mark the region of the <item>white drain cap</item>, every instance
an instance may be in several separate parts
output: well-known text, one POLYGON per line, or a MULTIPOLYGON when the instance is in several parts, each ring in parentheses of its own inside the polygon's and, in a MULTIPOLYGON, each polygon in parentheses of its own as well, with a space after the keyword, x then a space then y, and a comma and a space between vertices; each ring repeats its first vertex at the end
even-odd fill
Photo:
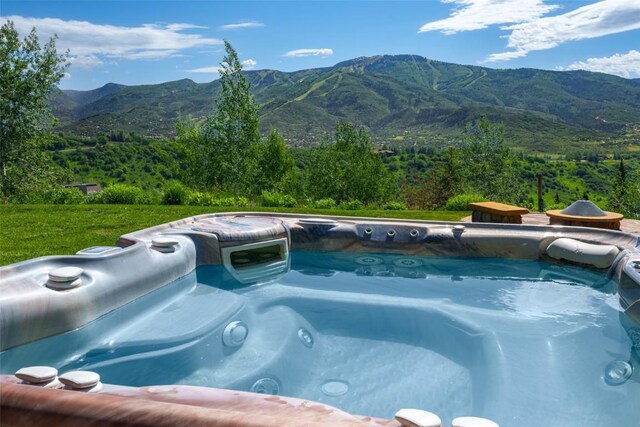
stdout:
POLYGON ((62 267, 50 271, 48 275, 50 281, 61 283, 73 282, 81 276, 84 271, 82 268, 76 267, 62 267))
POLYGON ((66 386, 73 389, 86 389, 91 388, 99 384, 100 380, 100 375, 94 372, 88 371, 71 371, 64 374, 59 377, 60 382, 66 386))
POLYGON ((457 417, 452 422, 452 427, 500 427, 497 423, 488 419, 477 417, 457 417))
POLYGON ((441 427, 441 419, 437 415, 430 412, 418 409, 400 409, 395 415, 395 419, 404 427, 441 427))
POLYGON ((19 379, 23 381, 35 384, 39 384, 48 382, 53 381, 56 377, 58 372, 56 368, 45 366, 33 366, 29 367, 26 367, 19 370, 14 375, 19 379))

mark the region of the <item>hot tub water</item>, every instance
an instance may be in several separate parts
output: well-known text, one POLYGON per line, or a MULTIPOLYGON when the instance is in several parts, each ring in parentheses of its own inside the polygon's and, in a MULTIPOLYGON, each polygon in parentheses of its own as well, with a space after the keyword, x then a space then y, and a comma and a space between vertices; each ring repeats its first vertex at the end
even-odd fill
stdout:
POLYGON ((0 353, 0 368, 8 374, 25 365, 51 365, 62 371, 84 369, 99 372, 104 382, 123 385, 190 384, 293 396, 324 402, 350 412, 390 418, 401 407, 423 408, 439 414, 446 424, 455 416, 474 415, 493 419, 504 427, 552 425, 573 426, 634 426, 640 416, 640 405, 624 405, 640 395, 637 369, 640 345, 631 339, 640 332, 621 312, 613 283, 605 281, 601 273, 535 261, 492 259, 436 258, 380 254, 292 252, 291 271, 276 280, 248 285, 237 281, 221 266, 201 267, 181 279, 108 314, 82 328, 0 353))

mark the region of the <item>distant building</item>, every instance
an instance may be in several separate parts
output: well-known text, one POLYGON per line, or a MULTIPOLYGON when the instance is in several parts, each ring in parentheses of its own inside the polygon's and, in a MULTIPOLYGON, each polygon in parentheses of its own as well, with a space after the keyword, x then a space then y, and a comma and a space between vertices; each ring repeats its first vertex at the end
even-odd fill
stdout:
POLYGON ((395 152, 391 150, 378 150, 379 155, 382 157, 389 157, 395 155, 395 152))
POLYGON ((100 192, 103 190, 100 184, 96 183, 82 183, 80 184, 75 184, 65 185, 66 188, 76 188, 80 189, 83 193, 85 195, 96 192, 100 192))

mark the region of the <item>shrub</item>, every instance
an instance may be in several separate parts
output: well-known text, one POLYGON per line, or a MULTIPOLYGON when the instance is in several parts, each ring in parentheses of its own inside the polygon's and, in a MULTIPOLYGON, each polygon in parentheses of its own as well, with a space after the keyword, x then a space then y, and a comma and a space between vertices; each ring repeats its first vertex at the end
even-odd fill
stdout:
POLYGON ((245 207, 249 206, 249 200, 244 197, 226 197, 214 199, 212 198, 210 206, 214 206, 218 207, 222 206, 233 207, 245 207))
POLYGON ((186 205, 197 206, 212 206, 213 198, 209 193, 198 192, 196 191, 188 194, 186 201, 186 205))
POLYGON ((294 207, 297 205, 297 201, 293 196, 289 195, 284 195, 283 198, 283 202, 282 207, 294 207))
POLYGON ((212 194, 200 192, 190 192, 186 200, 186 205, 199 206, 228 207, 245 207, 249 206, 249 200, 244 197, 228 197, 214 198, 212 194))
POLYGON ((351 201, 346 201, 341 203, 338 205, 338 209, 347 210, 360 210, 364 208, 364 204, 361 201, 357 200, 349 200, 351 201))
POLYGON ((106 188, 103 192, 103 201, 107 204, 150 204, 152 200, 150 196, 141 189, 132 185, 122 184, 115 184, 106 188))
POLYGON ((103 204, 105 203, 104 198, 104 193, 105 192, 102 191, 98 192, 93 192, 86 195, 85 202, 88 204, 103 204))
POLYGON ((325 198, 316 201, 313 203, 313 207, 319 209, 333 209, 336 207, 336 203, 333 199, 329 198, 325 198))
POLYGON ((407 210, 408 208, 406 204, 402 202, 387 202, 383 207, 384 210, 407 210))
POLYGON ((261 196, 262 200, 262 206, 269 207, 294 207, 298 204, 295 198, 289 195, 284 195, 279 193, 273 192, 264 191, 261 196))
POLYGON ((445 205, 445 210, 450 211, 465 211, 470 209, 469 206, 470 203, 487 201, 486 198, 478 194, 461 194, 456 196, 455 196, 448 199, 445 205))
POLYGON ((49 203, 58 204, 80 204, 85 203, 86 199, 84 193, 80 189, 76 188, 67 188, 61 187, 53 190, 47 194, 45 198, 49 203))
POLYGON ((561 210, 566 208, 568 206, 564 203, 556 203, 548 206, 545 206, 545 210, 561 210))
POLYGON ((21 191, 14 195, 10 200, 14 203, 39 204, 81 204, 85 202, 85 197, 81 190, 77 188, 67 188, 60 186, 51 186, 47 188, 32 189, 31 191, 21 191))
POLYGON ((166 187, 162 196, 162 204, 169 205, 182 205, 186 203, 189 196, 189 191, 186 187, 179 183, 175 182, 166 187))

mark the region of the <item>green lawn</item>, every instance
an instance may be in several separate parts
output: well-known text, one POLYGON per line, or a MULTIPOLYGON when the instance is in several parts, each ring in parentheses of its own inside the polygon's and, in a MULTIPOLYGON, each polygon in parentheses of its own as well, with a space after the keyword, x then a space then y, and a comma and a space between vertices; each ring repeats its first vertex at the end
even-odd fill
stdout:
POLYGON ((426 211, 409 210, 405 211, 364 210, 351 211, 292 208, 228 208, 185 206, 139 205, 0 205, 0 265, 5 265, 40 256, 72 254, 83 248, 100 245, 113 245, 119 236, 137 230, 195 215, 208 213, 243 210, 314 214, 429 220, 439 220, 456 221, 469 214, 468 212, 426 211))

